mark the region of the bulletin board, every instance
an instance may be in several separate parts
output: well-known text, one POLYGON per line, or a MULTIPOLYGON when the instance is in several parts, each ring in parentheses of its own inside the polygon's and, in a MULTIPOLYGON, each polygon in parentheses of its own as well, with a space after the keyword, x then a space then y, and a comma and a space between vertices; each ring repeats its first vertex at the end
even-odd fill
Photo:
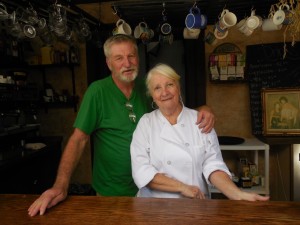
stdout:
POLYGON ((300 42, 296 42, 293 47, 290 43, 286 43, 286 55, 284 59, 284 43, 278 43, 255 45, 250 45, 246 47, 246 65, 245 72, 247 75, 249 84, 250 100, 252 131, 252 135, 263 135, 262 103, 261 92, 262 88, 271 88, 300 87, 300 42))

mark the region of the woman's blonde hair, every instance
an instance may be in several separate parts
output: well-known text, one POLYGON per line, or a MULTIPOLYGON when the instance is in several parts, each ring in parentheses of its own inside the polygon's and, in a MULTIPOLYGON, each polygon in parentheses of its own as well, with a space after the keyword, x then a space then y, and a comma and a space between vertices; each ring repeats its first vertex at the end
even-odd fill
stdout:
POLYGON ((161 74, 163 76, 175 81, 176 84, 180 91, 180 77, 173 68, 166 64, 158 64, 152 68, 148 73, 146 79, 147 94, 150 95, 150 85, 153 75, 159 73, 157 74, 161 74))

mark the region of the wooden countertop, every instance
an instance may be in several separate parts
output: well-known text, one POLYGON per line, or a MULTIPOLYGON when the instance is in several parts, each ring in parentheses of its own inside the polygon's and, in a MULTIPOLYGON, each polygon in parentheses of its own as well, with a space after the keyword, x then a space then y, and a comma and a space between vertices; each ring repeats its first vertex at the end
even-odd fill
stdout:
POLYGON ((57 206, 48 210, 44 216, 39 216, 31 217, 27 214, 27 210, 30 205, 37 197, 36 195, 18 195, 2 194, 0 197, 0 225, 11 225, 28 224, 32 225, 39 224, 71 225, 84 224, 119 225, 128 224, 154 224, 158 225, 163 224, 178 224, 182 225, 187 224, 207 224, 211 225, 216 224, 286 224, 300 224, 300 202, 280 202, 276 201, 260 202, 252 202, 221 200, 165 199, 145 198, 115 197, 79 196, 69 196, 68 199, 57 206))

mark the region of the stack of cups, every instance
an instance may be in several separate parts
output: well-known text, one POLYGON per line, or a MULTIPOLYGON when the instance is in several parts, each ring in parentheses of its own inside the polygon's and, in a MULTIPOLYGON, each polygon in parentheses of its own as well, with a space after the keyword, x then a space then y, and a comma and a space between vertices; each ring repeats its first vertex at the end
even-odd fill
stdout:
POLYGON ((198 39, 200 33, 200 29, 204 29, 206 27, 207 23, 207 19, 206 15, 203 15, 198 7, 192 7, 186 17, 185 22, 186 27, 184 28, 183 35, 184 39, 198 39))
POLYGON ((222 12, 218 22, 215 25, 214 34, 217 39, 224 39, 228 34, 228 28, 232 27, 233 26, 237 23, 237 18, 235 14, 226 9, 225 8, 222 12))

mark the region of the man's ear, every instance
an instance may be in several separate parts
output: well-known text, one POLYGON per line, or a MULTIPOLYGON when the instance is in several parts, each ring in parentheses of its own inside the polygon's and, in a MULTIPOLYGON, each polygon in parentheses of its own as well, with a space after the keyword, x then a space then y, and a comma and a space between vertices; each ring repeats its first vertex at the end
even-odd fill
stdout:
POLYGON ((110 61, 107 57, 106 59, 106 63, 109 69, 110 70, 111 70, 111 66, 110 61))

